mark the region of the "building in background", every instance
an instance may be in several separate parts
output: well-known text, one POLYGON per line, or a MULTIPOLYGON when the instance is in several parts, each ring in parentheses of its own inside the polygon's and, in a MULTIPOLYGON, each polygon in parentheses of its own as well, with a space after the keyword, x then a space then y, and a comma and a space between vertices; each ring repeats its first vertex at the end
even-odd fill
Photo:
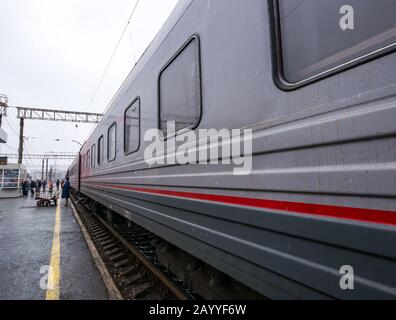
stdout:
POLYGON ((22 185, 23 181, 25 181, 27 177, 27 173, 26 166, 18 164, 10 164, 6 165, 0 165, 0 198, 13 198, 22 196, 22 185))

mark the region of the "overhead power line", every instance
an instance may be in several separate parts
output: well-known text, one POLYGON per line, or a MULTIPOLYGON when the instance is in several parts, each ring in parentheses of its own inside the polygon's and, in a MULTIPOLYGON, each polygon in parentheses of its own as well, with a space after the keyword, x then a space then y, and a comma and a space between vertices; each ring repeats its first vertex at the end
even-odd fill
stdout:
POLYGON ((87 110, 89 110, 96 97, 98 92, 101 87, 107 73, 114 58, 117 51, 126 32, 131 22, 137 8, 140 1, 141 0, 137 0, 133 8, 132 12, 122 33, 111 56, 109 61, 108 62, 104 72, 101 77, 98 84, 88 105, 87 110))

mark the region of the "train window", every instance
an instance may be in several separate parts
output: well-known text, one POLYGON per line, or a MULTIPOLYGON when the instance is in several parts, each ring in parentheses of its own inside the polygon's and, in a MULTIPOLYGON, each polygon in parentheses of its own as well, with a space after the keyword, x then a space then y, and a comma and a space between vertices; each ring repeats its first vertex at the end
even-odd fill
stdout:
POLYGON ((308 83, 328 75, 366 61, 380 54, 384 54, 396 48, 396 1, 382 0, 349 0, 346 5, 345 0, 274 0, 276 12, 274 16, 278 42, 276 55, 282 83, 286 86, 296 86, 308 83))
POLYGON ((91 168, 95 168, 96 162, 96 145, 94 144, 91 148, 91 168))
POLYGON ((83 157, 82 166, 84 170, 86 166, 86 165, 85 161, 86 157, 84 153, 83 157))
POLYGON ((105 137, 101 136, 98 141, 98 165, 102 165, 103 164, 104 152, 104 138, 105 137))
POLYGON ((108 130, 108 138, 107 153, 108 161, 114 161, 116 158, 116 123, 114 123, 108 130))
POLYGON ((187 42, 167 64, 160 73, 159 80, 159 98, 160 120, 159 126, 165 137, 168 137, 176 134, 183 129, 192 129, 196 127, 200 121, 201 111, 201 82, 200 55, 199 38, 196 34, 187 42), (173 121, 176 124, 174 129, 169 126, 173 121))
POLYGON ((91 168, 90 167, 90 152, 88 149, 87 154, 87 159, 86 157, 87 161, 87 169, 91 168))
POLYGON ((124 119, 124 151, 127 155, 138 151, 140 144, 140 98, 137 98, 130 106, 125 112, 124 119))

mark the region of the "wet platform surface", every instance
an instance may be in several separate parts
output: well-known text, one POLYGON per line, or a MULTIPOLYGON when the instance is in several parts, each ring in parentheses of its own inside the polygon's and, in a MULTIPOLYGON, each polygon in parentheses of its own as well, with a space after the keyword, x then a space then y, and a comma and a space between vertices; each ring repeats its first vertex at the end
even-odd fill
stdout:
MULTIPOLYGON (((57 208, 37 208, 34 199, 31 196, 17 199, 0 199, 0 300, 42 300, 48 298, 46 286, 49 268, 53 259, 53 242, 57 208)), ((70 207, 65 207, 61 205, 58 210, 60 225, 59 292, 59 300, 103 300, 108 298, 107 291, 99 273, 93 261, 77 222, 70 207)))

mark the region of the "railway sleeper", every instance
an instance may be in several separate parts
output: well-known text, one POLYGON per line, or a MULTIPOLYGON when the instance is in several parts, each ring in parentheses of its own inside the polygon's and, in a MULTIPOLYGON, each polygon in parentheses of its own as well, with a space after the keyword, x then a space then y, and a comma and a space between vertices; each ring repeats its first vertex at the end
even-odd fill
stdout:
POLYGON ((110 250, 116 248, 118 245, 119 244, 115 242, 107 245, 102 246, 104 247, 102 248, 107 251, 108 250, 110 250))
POLYGON ((127 259, 125 259, 121 261, 114 264, 114 267, 117 269, 123 267, 129 263, 131 261, 127 259))
POLYGON ((144 283, 134 288, 133 293, 133 297, 136 299, 143 295, 148 290, 153 287, 153 283, 151 282, 147 283, 144 283))
POLYGON ((105 241, 99 242, 102 247, 106 245, 108 245, 112 243, 116 243, 117 242, 113 239, 110 239, 105 241))
POLYGON ((108 258, 113 262, 116 262, 122 259, 123 258, 125 258, 125 253, 122 252, 114 255, 112 255, 108 258))
POLYGON ((139 267, 139 265, 137 264, 135 265, 133 265, 125 268, 119 271, 119 276, 122 277, 126 276, 132 273, 133 272, 135 272, 139 267))
POLYGON ((108 234, 109 235, 99 237, 98 236, 97 241, 102 242, 107 240, 111 240, 112 239, 110 235, 108 234))
MULTIPOLYGON (((121 251, 122 253, 122 249, 118 247, 119 248, 115 248, 110 250, 105 251, 105 254, 109 256, 120 253, 121 251)), ((105 248, 102 249, 106 250, 105 248)))
POLYGON ((105 235, 108 235, 108 231, 102 230, 98 231, 92 231, 92 234, 96 237, 101 237, 105 235))
POLYGON ((126 278, 123 282, 126 286, 133 285, 131 284, 136 284, 137 282, 141 280, 146 276, 145 273, 138 273, 134 275, 126 278))

